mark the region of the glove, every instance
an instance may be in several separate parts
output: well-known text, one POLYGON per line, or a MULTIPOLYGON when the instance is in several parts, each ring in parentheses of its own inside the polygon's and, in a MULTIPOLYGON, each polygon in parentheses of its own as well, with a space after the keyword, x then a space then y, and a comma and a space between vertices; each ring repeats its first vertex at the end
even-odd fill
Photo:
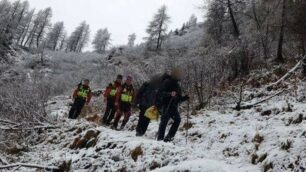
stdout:
POLYGON ((183 95, 182 101, 186 101, 190 99, 191 98, 187 95, 185 95, 184 97, 183 95))

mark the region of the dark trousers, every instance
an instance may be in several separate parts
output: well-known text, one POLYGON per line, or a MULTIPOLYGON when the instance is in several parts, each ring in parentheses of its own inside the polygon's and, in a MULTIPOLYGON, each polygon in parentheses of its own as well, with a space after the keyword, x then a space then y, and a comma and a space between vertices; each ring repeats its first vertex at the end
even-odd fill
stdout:
POLYGON ((83 98, 79 98, 77 97, 74 102, 69 112, 69 118, 71 119, 75 119, 80 115, 81 111, 84 106, 86 102, 87 101, 83 98))
POLYGON ((144 135, 147 129, 150 122, 150 118, 149 120, 148 118, 144 116, 147 109, 148 108, 142 107, 140 107, 140 112, 139 117, 138 124, 136 128, 136 130, 137 134, 144 135))
POLYGON ((114 117, 116 110, 116 108, 114 102, 114 98, 108 98, 107 101, 107 105, 105 113, 103 117, 103 123, 108 124, 110 124, 114 117))
POLYGON ((122 114, 124 114, 124 118, 122 123, 121 125, 121 129, 125 127, 125 126, 129 120, 131 113, 131 104, 129 103, 125 103, 121 102, 120 104, 120 108, 117 110, 115 118, 113 125, 116 129, 117 127, 119 122, 121 117, 122 117, 122 114))
POLYGON ((171 127, 169 131, 167 136, 166 137, 168 139, 173 139, 179 127, 181 120, 180 114, 179 113, 177 109, 178 108, 171 108, 170 106, 169 110, 165 110, 164 108, 161 118, 161 121, 159 126, 158 137, 157 139, 159 140, 163 140, 165 139, 165 131, 167 126, 170 119, 172 119, 174 122, 171 127))

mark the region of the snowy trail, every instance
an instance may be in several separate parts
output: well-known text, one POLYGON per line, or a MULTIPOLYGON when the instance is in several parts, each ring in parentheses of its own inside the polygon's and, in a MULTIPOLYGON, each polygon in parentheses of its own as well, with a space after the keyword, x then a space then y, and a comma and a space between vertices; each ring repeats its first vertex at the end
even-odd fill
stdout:
MULTIPOLYGON (((177 157, 180 158, 184 157, 182 162, 175 163, 172 165, 156 169, 153 171, 159 172, 176 171, 177 169, 184 170, 207 172, 211 171, 216 172, 230 172, 235 171, 240 172, 245 171, 243 172, 250 171, 245 169, 243 170, 237 166, 227 163, 224 161, 215 159, 211 159, 203 150, 199 149, 201 145, 193 145, 165 143, 164 142, 156 141, 154 138, 146 136, 147 137, 135 137, 135 132, 125 131, 115 131, 102 127, 98 128, 111 136, 111 139, 103 143, 104 144, 108 142, 113 143, 123 142, 128 147, 133 148, 138 146, 142 146, 145 151, 143 157, 147 156, 145 152, 151 149, 161 148, 166 149, 163 151, 173 150, 178 153, 177 157)), ((252 168, 252 171, 256 171, 255 168, 252 168)), ((102 133, 101 138, 104 138, 102 133)), ((257 171, 261 171, 258 168, 257 171)), ((182 139, 180 142, 184 140, 182 139)), ((150 156, 150 152, 148 155, 150 156)))
MULTIPOLYGON (((131 164, 129 169, 135 169, 139 171, 145 167, 149 167, 150 170, 167 171, 177 171, 175 169, 197 171, 201 171, 205 170, 210 171, 216 171, 216 169, 226 172, 229 171, 241 171, 245 172, 250 171, 261 171, 257 166, 253 166, 242 161, 229 161, 225 158, 219 155, 218 155, 222 147, 212 150, 208 149, 207 142, 199 142, 190 140, 186 146, 185 135, 185 130, 179 130, 174 143, 169 143, 159 142, 154 139, 158 128, 158 122, 151 122, 145 137, 136 137, 133 128, 137 124, 138 114, 133 114, 125 130, 121 131, 116 131, 104 126, 91 126, 95 129, 100 131, 99 140, 95 149, 91 148, 87 150, 79 150, 76 152, 69 150, 64 151, 60 150, 58 154, 59 158, 63 156, 68 159, 72 159, 72 162, 78 163, 79 156, 90 154, 94 156, 102 156, 97 159, 103 159, 104 164, 91 162, 94 166, 98 166, 98 169, 104 169, 113 171, 118 168, 126 165, 126 161, 131 164), (140 145, 144 152, 137 162, 133 161, 130 156, 131 150, 134 149, 140 145), (119 160, 121 161, 115 163, 113 159, 119 160), (97 148, 100 152, 96 152, 97 148)), ((52 114, 56 115, 60 114, 60 118, 66 118, 61 114, 67 110, 64 105, 66 101, 62 101, 60 105, 54 106, 52 114)), ((196 118, 196 122, 192 119, 194 123, 199 123, 189 132, 193 133, 193 130, 200 131, 204 126, 204 121, 196 118)), ((77 122, 67 120, 67 126, 78 126, 77 122)), ((83 166, 79 164, 74 170, 83 166)), ((182 113, 183 123, 185 119, 182 113)), ((85 122, 85 121, 81 120, 80 123, 85 122)), ((61 100, 62 96, 58 99, 61 100)))
POLYGON ((159 122, 152 122, 149 126, 147 133, 144 137, 135 137, 135 129, 138 118, 138 114, 133 114, 129 122, 123 131, 116 131, 104 126, 99 126, 84 119, 76 120, 68 120, 65 116, 68 110, 68 97, 58 97, 55 104, 50 104, 49 114, 56 117, 63 126, 59 129, 52 130, 44 135, 41 143, 33 147, 21 157, 23 162, 31 162, 44 165, 55 165, 64 160, 71 160, 73 171, 166 171, 184 171, 186 170, 198 172, 206 171, 217 172, 257 172, 262 171, 272 162, 274 166, 272 172, 291 172, 283 168, 294 162, 299 162, 296 168, 306 165, 305 141, 306 119, 294 124, 288 124, 288 121, 294 121, 298 118, 299 114, 304 114, 304 104, 292 100, 293 108, 293 112, 286 112, 287 105, 285 97, 276 97, 257 109, 246 110, 239 112, 228 109, 226 111, 208 110, 199 111, 197 115, 191 117, 189 121, 193 124, 189 131, 189 140, 187 146, 183 125, 187 120, 182 112, 182 124, 177 134, 173 143, 167 143, 156 141, 155 138, 159 122), (99 131, 95 145, 87 148, 80 148, 74 149, 70 148, 75 139, 82 138, 90 130, 99 131), (281 146, 286 140, 293 141, 290 150, 283 150, 281 146), (263 139, 257 148, 254 139, 258 133, 263 139), (140 147, 139 155, 134 159, 132 155, 135 150, 140 147), (272 111, 269 116, 261 115, 266 110, 272 111), (252 164, 252 156, 258 156, 252 164))

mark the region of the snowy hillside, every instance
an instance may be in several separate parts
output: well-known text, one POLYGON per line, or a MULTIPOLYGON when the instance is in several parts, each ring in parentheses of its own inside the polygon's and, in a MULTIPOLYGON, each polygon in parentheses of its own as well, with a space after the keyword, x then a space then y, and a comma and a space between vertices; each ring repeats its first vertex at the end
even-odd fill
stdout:
MULTIPOLYGON (((69 167, 74 171, 170 171, 229 172, 238 171, 245 172, 268 171, 279 172, 303 170, 306 165, 306 136, 305 93, 306 85, 296 78, 290 80, 290 86, 295 86, 297 91, 290 91, 282 95, 273 98, 249 110, 236 111, 231 108, 236 106, 228 101, 227 107, 216 105, 206 110, 202 110, 192 114, 189 125, 186 121, 186 111, 182 112, 183 122, 173 143, 156 142, 155 137, 159 122, 152 122, 147 133, 144 137, 135 137, 135 127, 137 123, 138 115, 134 114, 124 131, 115 131, 99 125, 98 121, 101 115, 99 112, 94 112, 88 117, 75 121, 67 119, 68 105, 70 101, 68 97, 56 97, 49 101, 48 114, 57 119, 56 125, 59 128, 44 130, 34 137, 34 146, 27 147, 19 146, 23 148, 17 155, 2 155, 6 162, 18 162, 39 164, 47 166, 54 166, 69 167), (186 127, 189 128, 187 145, 186 142, 186 127)), ((262 89, 249 86, 244 91, 244 96, 256 95, 262 89)), ((280 90, 264 91, 265 97, 249 98, 249 102, 255 102, 280 90)), ((29 171, 20 167, 18 171, 29 171)))
POLYGON ((306 172, 306 24, 306 1, 249 0, 245 1, 228 0, 202 1, 196 6, 189 0, 163 2, 154 0, 134 2, 93 0, 75 13, 79 3, 69 3, 70 8, 66 10, 63 0, 52 0, 51 7, 39 8, 34 0, 0 0, 0 171, 34 172, 38 171, 67 172, 73 171, 80 172, 145 172, 149 171, 162 172, 306 172), (142 103, 152 105, 144 100, 156 100, 156 90, 161 91, 161 103, 163 107, 169 106, 165 118, 176 118, 170 124, 180 124, 179 129, 173 140, 169 137, 162 141, 157 141, 157 131, 161 121, 152 121, 144 137, 136 137, 136 128, 139 110, 136 106, 142 103), (104 90, 112 96, 119 97, 121 102, 116 102, 112 112, 125 105, 132 107, 132 116, 123 130, 114 130, 100 123, 107 103, 102 94, 104 90), (150 97, 133 103, 134 93, 141 92, 140 86, 149 80, 152 85, 145 87, 144 94, 137 94, 150 97), (187 9, 187 5, 197 9, 202 15, 204 20, 200 20, 187 9), (76 113, 70 112, 69 119, 83 110, 77 120, 68 119, 68 113, 72 106, 76 113), (156 77, 167 73, 171 78, 168 82, 156 77), (125 82, 123 86, 118 82, 113 82, 116 78, 125 82), (172 96, 167 104, 165 93, 172 96), (173 106, 184 99, 189 101, 173 106), (183 15, 191 15, 188 21, 183 15), (178 116, 176 107, 180 113, 182 122, 178 116), (114 83, 111 89, 105 88, 114 83), (66 17, 65 21, 57 16, 66 17), (151 10, 156 11, 152 17, 151 10), (75 88, 74 96, 70 95, 75 88))

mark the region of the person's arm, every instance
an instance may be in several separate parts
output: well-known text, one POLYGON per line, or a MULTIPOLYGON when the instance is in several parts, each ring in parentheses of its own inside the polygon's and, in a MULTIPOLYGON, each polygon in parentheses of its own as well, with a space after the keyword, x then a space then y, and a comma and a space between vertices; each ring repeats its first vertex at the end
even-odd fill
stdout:
POLYGON ((90 90, 87 96, 86 103, 89 104, 91 100, 92 96, 92 94, 91 90, 90 90))
POLYGON ((182 102, 189 100, 189 95, 184 95, 186 96, 180 96, 179 101, 182 102))
POLYGON ((133 95, 133 96, 135 99, 135 103, 136 105, 140 103, 141 98, 143 95, 144 91, 146 88, 148 83, 144 83, 140 88, 136 94, 137 95, 133 95))
POLYGON ((77 96, 78 90, 78 88, 74 90, 72 96, 73 101, 77 96))
POLYGON ((107 98, 109 95, 111 91, 111 84, 107 87, 106 88, 104 92, 104 96, 103 94, 104 98, 107 98))

